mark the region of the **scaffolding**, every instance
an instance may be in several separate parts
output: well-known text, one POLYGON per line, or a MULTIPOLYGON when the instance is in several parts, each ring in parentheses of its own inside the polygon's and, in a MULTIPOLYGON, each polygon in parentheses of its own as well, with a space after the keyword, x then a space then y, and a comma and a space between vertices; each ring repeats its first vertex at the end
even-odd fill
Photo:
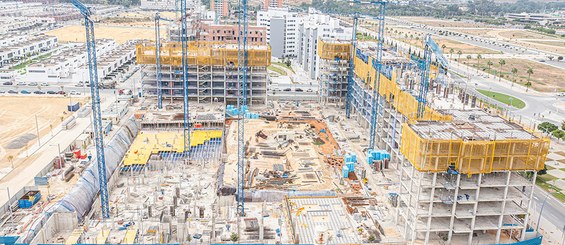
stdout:
POLYGON ((542 170, 548 153, 550 140, 546 138, 533 137, 528 139, 514 139, 492 140, 485 139, 479 140, 470 140, 459 137, 455 133, 451 134, 450 139, 441 139, 432 135, 423 136, 415 131, 410 124, 404 123, 402 127, 401 152, 418 171, 429 172, 446 172, 450 166, 454 166, 456 170, 463 174, 469 174, 490 173, 494 171, 542 170))
POLYGON ((340 41, 333 41, 318 39, 318 55, 321 59, 330 60, 350 60, 351 50, 351 46, 352 46, 350 42, 340 41))
MULTIPOLYGON (((415 97, 408 92, 402 90, 396 82, 396 73, 392 73, 390 80, 385 75, 381 74, 379 93, 385 100, 393 105, 397 110, 411 121, 421 120, 424 121, 452 121, 452 116, 442 114, 428 106, 426 106, 423 117, 417 118, 418 103, 415 97)), ((373 82, 376 77, 376 71, 373 66, 373 57, 366 57, 360 58, 356 52, 354 60, 355 73, 357 77, 361 78, 368 87, 373 88, 373 82)))
MULTIPOLYGON (((236 44, 229 44, 217 42, 197 42, 193 41, 188 43, 188 65, 216 66, 238 66, 238 52, 236 44)), ((249 56, 248 63, 250 67, 265 67, 271 65, 271 48, 266 45, 250 45, 248 50, 249 56)), ((181 66, 182 64, 181 46, 179 42, 163 43, 160 56, 162 65, 181 66)), ((145 43, 136 45, 136 60, 138 64, 156 64, 156 48, 154 43, 145 43)))

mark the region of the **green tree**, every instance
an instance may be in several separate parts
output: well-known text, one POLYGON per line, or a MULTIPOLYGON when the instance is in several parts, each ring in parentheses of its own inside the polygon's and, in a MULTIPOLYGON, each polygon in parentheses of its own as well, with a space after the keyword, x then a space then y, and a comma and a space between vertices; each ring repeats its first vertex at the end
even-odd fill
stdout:
POLYGON ((479 53, 477 56, 477 74, 478 74, 480 67, 480 61, 482 58, 482 57, 479 53))
POLYGON ((565 119, 561 124, 561 129, 564 130, 565 130, 565 119))
POLYGON ((543 132, 548 134, 553 132, 554 131, 558 129, 558 128, 555 124, 548 122, 543 122, 538 125, 538 130, 542 131, 543 132))
POLYGON ((237 242, 239 240, 239 236, 235 233, 232 233, 230 237, 230 240, 233 242, 237 242))
POLYGON ((490 66, 494 65, 493 64, 492 61, 489 60, 487 63, 488 70, 490 73, 490 66))
POLYGON ((534 72, 533 68, 529 67, 527 71, 528 77, 528 82, 526 83, 527 89, 526 91, 528 91, 529 87, 533 84, 530 81, 531 75, 535 73, 534 72))
POLYGON ((514 77, 513 80, 512 87, 516 81, 516 74, 518 73, 518 69, 514 67, 513 67, 511 71, 514 77))
POLYGON ((564 139, 565 139, 565 131, 558 129, 555 130, 551 133, 553 137, 554 137, 561 140, 564 139))
MULTIPOLYGON (((507 63, 506 62, 504 59, 500 59, 499 62, 500 68, 500 72, 501 74, 503 70, 503 66, 507 63)), ((499 78, 499 83, 502 77, 502 75, 500 75, 499 78)))

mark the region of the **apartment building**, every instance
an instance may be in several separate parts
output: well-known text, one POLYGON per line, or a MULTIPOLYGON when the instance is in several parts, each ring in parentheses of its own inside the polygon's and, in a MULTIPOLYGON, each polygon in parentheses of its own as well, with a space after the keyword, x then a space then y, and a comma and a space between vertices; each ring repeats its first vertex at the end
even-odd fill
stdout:
POLYGON ((224 17, 228 17, 229 15, 229 1, 227 0, 210 0, 210 9, 215 12, 215 17, 219 18, 224 17))
POLYGON ((257 11, 257 25, 266 28, 267 41, 270 45, 272 49, 272 53, 273 57, 281 58, 286 57, 297 57, 298 53, 298 26, 300 22, 300 18, 299 13, 291 12, 286 8, 272 8, 267 11, 257 11))
POLYGON ((140 8, 146 10, 161 10, 174 11, 176 6, 175 4, 176 0, 141 0, 140 3, 140 8))
POLYGON ((5 34, 9 32, 16 32, 28 30, 42 25, 49 24, 54 22, 48 19, 42 18, 19 17, 0 17, 0 35, 5 34))
MULTIPOLYGON (((198 38, 201 41, 210 41, 214 42, 217 41, 229 43, 237 43, 238 39, 238 25, 215 25, 209 22, 201 22, 199 35, 198 38)), ((252 45, 265 45, 267 41, 266 36, 266 28, 259 26, 248 26, 248 43, 252 45)))
MULTIPOLYGON (((116 47, 102 55, 97 57, 98 76, 101 82, 116 71, 121 67, 127 64, 134 62, 135 56, 135 46, 131 43, 126 43, 116 47)), ((86 63, 78 67, 76 71, 72 76, 73 77, 72 82, 89 82, 89 73, 88 66, 86 63)))
MULTIPOLYGON (((42 82, 57 83, 71 80, 73 74, 77 72, 81 66, 85 64, 87 60, 86 48, 84 43, 75 43, 73 44, 69 44, 55 53, 48 59, 43 60, 39 62, 28 65, 25 80, 29 82, 36 82, 40 83, 42 82)), ((107 53, 115 49, 117 45, 114 40, 106 39, 96 40, 97 56, 101 57, 107 53)))
POLYGON ((50 50, 57 46, 57 37, 52 36, 48 36, 44 34, 39 34, 34 36, 24 35, 19 35, 5 34, 0 36, 0 67, 3 67, 15 62, 22 60, 32 55, 36 55, 50 50))
POLYGON ((262 3, 261 9, 265 11, 267 11, 271 8, 283 8, 284 6, 284 0, 264 0, 262 3))
POLYGON ((320 75, 320 56, 318 55, 318 42, 321 38, 329 42, 336 41, 345 43, 350 42, 352 33, 352 28, 342 26, 340 20, 324 14, 312 13, 302 17, 298 27, 298 32, 297 53, 296 60, 303 70, 307 72, 311 79, 317 79, 320 75))
MULTIPOLYGON (((221 102, 227 104, 236 104, 239 96, 238 72, 237 61, 238 57, 237 44, 196 42, 190 42, 189 47, 188 88, 189 100, 201 103, 221 102)), ((167 43, 163 45, 161 56, 161 83, 157 83, 157 77, 155 61, 155 47, 148 44, 138 44, 136 55, 137 63, 147 65, 143 71, 146 75, 143 82, 144 97, 148 99, 157 99, 160 91, 165 104, 183 99, 183 91, 180 43, 167 43)), ((267 68, 270 64, 271 51, 268 45, 253 45, 248 48, 249 55, 248 102, 249 106, 258 105, 265 105, 267 98, 268 75, 267 68)))

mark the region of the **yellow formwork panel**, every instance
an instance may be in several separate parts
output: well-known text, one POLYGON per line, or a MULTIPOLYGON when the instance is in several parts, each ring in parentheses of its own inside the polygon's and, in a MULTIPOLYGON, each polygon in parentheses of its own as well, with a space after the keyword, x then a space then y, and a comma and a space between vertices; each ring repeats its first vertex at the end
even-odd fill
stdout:
MULTIPOLYGON (((238 65, 238 53, 237 46, 218 43, 216 42, 197 42, 191 41, 188 45, 187 57, 189 65, 215 65, 219 66, 238 65)), ((163 65, 182 66, 182 50, 180 42, 170 42, 162 45, 160 57, 163 65)), ((271 65, 271 48, 268 46, 257 46, 259 47, 250 46, 248 49, 248 65, 252 67, 259 67, 271 65)), ((136 62, 139 64, 156 64, 156 48, 154 44, 149 44, 145 43, 136 45, 136 62)))
POLYGON ((539 170, 543 169, 549 149, 550 140, 546 138, 524 139, 512 139, 489 141, 484 140, 474 141, 464 141, 460 139, 449 140, 427 139, 421 138, 406 122, 402 127, 401 145, 400 151, 417 170, 425 172, 445 172, 450 165, 455 165, 455 167, 461 174, 468 174, 489 173, 494 171, 513 170, 539 170))
MULTIPOLYGON (((392 73, 392 80, 381 74, 379 93, 385 98, 387 102, 392 104, 397 110, 411 121, 421 120, 428 121, 451 121, 453 116, 442 114, 428 106, 426 106, 423 117, 417 118, 418 103, 415 97, 406 91, 402 91, 396 82, 396 73, 392 73)), ((355 55, 354 64, 354 68, 355 74, 364 81, 369 86, 373 89, 374 81, 376 78, 376 70, 373 68, 372 63, 373 57, 368 57, 368 64, 356 56, 355 55)))
POLYGON ((84 232, 84 230, 78 228, 74 230, 73 231, 70 236, 66 239, 65 244, 66 245, 71 245, 78 244, 81 239, 82 236, 84 232))
MULTIPOLYGON (((180 153, 184 152, 184 143, 183 132, 142 132, 138 135, 125 155, 123 166, 140 165, 146 164, 152 154, 156 154, 160 152, 175 152, 180 153)), ((218 138, 222 138, 222 130, 192 130, 190 142, 191 147, 201 145, 212 139, 218 138)))
POLYGON ((351 49, 352 45, 350 43, 334 42, 327 42, 320 39, 318 41, 318 56, 323 59, 329 60, 333 60, 337 58, 341 60, 349 60, 351 55, 351 49))

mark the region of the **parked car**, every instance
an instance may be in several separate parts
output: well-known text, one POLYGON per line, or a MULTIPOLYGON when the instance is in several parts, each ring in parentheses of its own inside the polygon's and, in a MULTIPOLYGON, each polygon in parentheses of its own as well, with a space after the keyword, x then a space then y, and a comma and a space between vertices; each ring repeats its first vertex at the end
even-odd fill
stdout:
POLYGON ((295 91, 298 92, 303 92, 303 89, 299 88, 296 88, 295 91))
POLYGON ((282 91, 288 91, 286 92, 292 91, 291 88, 286 88, 282 91))
POLYGON ((25 82, 18 82, 17 85, 20 86, 24 86, 28 84, 25 82))
POLYGON ((62 90, 60 91, 58 91, 57 94, 64 95, 66 94, 66 92, 62 90))
POLYGON ((38 90, 33 92, 35 94, 45 94, 45 92, 38 90))
POLYGON ((565 92, 561 92, 556 95, 560 97, 565 97, 565 92))
POLYGON ((49 86, 49 84, 45 82, 44 82, 40 84, 42 87, 49 86))
POLYGON ((31 92, 26 90, 22 90, 21 89, 20 94, 31 94, 31 92))
POLYGON ((193 238, 196 239, 201 239, 202 238, 202 234, 198 234, 198 233, 194 235, 193 238))
POLYGON ((306 92, 313 92, 313 90, 311 89, 307 89, 306 92))
POLYGON ((13 85, 13 82, 7 81, 9 82, 4 82, 3 85, 13 85))
POLYGON ((0 90, 0 94, 6 93, 6 91, 2 90, 0 90))
POLYGON ((53 91, 47 91, 47 94, 57 94, 57 92, 53 91))
POLYGON ((36 82, 32 82, 27 85, 29 86, 38 86, 38 83, 36 82))
POLYGON ((81 95, 81 93, 77 91, 74 90, 70 92, 70 95, 81 95))
POLYGON ((14 90, 9 90, 8 93, 11 94, 18 94, 18 92, 14 90))

